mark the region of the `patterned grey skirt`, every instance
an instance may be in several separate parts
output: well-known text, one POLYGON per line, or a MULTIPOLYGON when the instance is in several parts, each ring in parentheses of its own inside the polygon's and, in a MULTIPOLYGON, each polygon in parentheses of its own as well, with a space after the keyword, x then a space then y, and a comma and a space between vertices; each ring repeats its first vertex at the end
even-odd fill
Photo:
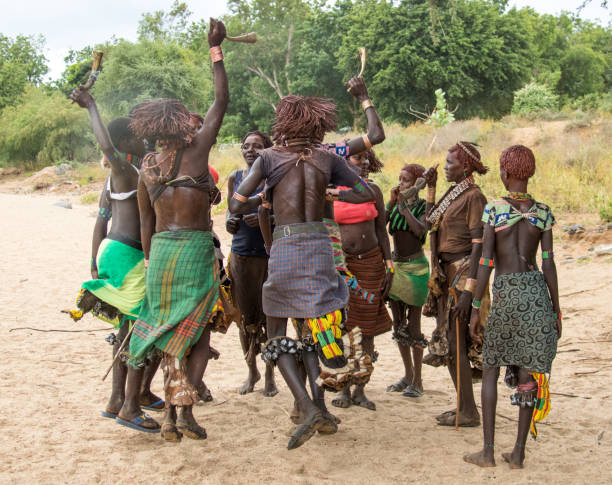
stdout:
POLYGON ((557 332, 554 312, 546 283, 540 270, 523 273, 510 273, 496 276, 493 283, 493 299, 485 331, 483 349, 483 363, 485 368, 515 365, 530 372, 549 373, 557 348, 557 332))

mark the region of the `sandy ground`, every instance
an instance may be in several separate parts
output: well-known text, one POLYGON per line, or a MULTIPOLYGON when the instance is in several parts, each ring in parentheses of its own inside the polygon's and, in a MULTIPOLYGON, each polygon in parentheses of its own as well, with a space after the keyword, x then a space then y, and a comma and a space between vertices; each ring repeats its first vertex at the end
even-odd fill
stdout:
MULTIPOLYGON (((609 320, 612 268, 610 256, 558 266, 565 328, 552 376, 553 410, 541 427, 538 442, 528 441, 526 470, 510 471, 499 456, 514 443, 517 409, 509 404, 510 391, 500 383, 498 406, 496 468, 479 469, 463 462, 463 453, 480 449, 482 428, 456 430, 435 426, 434 415, 453 407, 454 392, 445 369, 424 368, 425 396, 415 401, 384 390, 402 374, 399 354, 388 333, 376 339, 380 358, 368 390, 379 409, 375 412, 357 408, 336 411, 343 422, 336 436, 316 436, 297 451, 285 450, 291 428, 287 413, 293 400, 279 375, 280 394, 273 398, 263 398, 261 383, 251 395, 241 396, 236 392, 246 374, 235 325, 226 335, 213 335, 213 344, 221 353, 221 359, 210 363, 205 378, 216 400, 195 409, 196 418, 207 428, 209 438, 201 443, 185 439, 178 445, 165 444, 159 436, 135 432, 100 417, 110 391, 110 380, 100 381, 112 351, 103 339, 111 331, 101 322, 88 315, 77 325, 59 311, 72 305, 80 283, 89 277, 90 242, 95 206, 75 206, 71 211, 52 204, 58 200, 51 197, 0 194, 0 278, 0 336, 4 350, 0 365, 0 430, 0 483, 186 483, 194 481, 209 483, 359 483, 420 482, 473 483, 496 480, 502 483, 605 483, 611 479, 612 433, 610 377, 612 373, 612 324, 609 320), (80 333, 42 332, 15 328, 32 327, 47 330, 86 330, 80 333)), ((586 246, 559 244, 555 252, 557 261, 570 254, 585 254, 586 246)), ((160 375, 154 381, 153 391, 163 395, 160 375)), ((432 331, 433 320, 423 319, 426 334, 432 331)))

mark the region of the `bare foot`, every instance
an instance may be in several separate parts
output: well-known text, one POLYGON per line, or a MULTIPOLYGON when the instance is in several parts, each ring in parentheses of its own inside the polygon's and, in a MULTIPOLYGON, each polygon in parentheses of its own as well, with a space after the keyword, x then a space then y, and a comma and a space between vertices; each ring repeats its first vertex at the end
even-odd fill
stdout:
POLYGON ((399 381, 387 387, 386 392, 404 392, 404 391, 409 384, 410 386, 410 380, 405 377, 402 377, 399 381))
POLYGON ((106 406, 105 410, 107 413, 117 415, 123 406, 124 400, 123 396, 119 396, 111 395, 111 396, 106 406))
POLYGON ((177 420, 176 425, 179 431, 183 433, 188 438, 196 440, 203 440, 207 438, 206 430, 198 424, 193 416, 192 410, 192 406, 182 406, 180 415, 177 420))
POLYGON ((297 405, 297 402, 294 401, 294 406, 290 414, 290 419, 293 423, 297 425, 301 422, 302 417, 297 405))
POLYGON ((517 447, 511 452, 502 453, 502 457, 509 465, 510 469, 521 469, 525 466, 523 465, 524 459, 524 452, 517 452, 517 447))
POLYGON ((347 408, 351 406, 350 387, 347 385, 339 394, 337 398, 336 398, 331 401, 332 405, 339 408, 347 408))
POLYGON ((267 365, 265 375, 265 383, 263 395, 266 397, 272 397, 279 393, 275 383, 273 367, 267 365))
MULTIPOLYGON (((480 417, 478 413, 474 415, 466 415, 460 411, 458 425, 461 427, 476 427, 480 425, 480 417)), ((438 425, 443 426, 455 426, 456 415, 447 415, 447 417, 443 419, 438 419, 438 425)))
POLYGON ((323 421, 321 425, 318 430, 319 434, 335 434, 338 430, 338 420, 335 416, 328 412, 323 412, 323 421))
POLYGON ((370 410, 375 411, 376 407, 375 403, 368 399, 366 395, 362 386, 356 386, 353 392, 351 400, 353 404, 370 410))
POLYGON ((261 379, 261 375, 256 368, 255 371, 249 370, 249 374, 247 378, 240 388, 239 390, 239 394, 242 395, 253 392, 255 384, 261 379))
POLYGON ((213 397, 210 391, 204 382, 205 381, 201 381, 197 388, 196 388, 200 401, 205 402, 209 402, 213 401, 213 397))
POLYGON ((288 449, 291 450, 299 447, 309 440, 324 423, 324 417, 320 410, 315 406, 312 403, 309 411, 305 413, 303 421, 297 426, 292 435, 288 444, 288 449))
POLYGON ((456 413, 456 409, 452 409, 452 410, 447 411, 440 414, 441 415, 436 416, 436 420, 440 421, 442 420, 446 420, 448 416, 452 415, 454 417, 456 413))
POLYGON ((493 456, 484 450, 480 450, 482 451, 466 455, 465 454, 463 458, 465 462, 476 465, 480 467, 496 467, 495 461, 493 456))
POLYGON ((180 442, 182 438, 182 433, 178 429, 175 424, 171 423, 163 423, 161 429, 161 436, 165 441, 172 442, 180 442))

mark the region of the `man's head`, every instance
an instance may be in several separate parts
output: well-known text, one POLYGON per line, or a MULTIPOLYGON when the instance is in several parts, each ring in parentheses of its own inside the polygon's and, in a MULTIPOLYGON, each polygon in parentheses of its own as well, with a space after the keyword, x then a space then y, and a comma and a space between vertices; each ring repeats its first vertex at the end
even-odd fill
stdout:
POLYGON ((527 147, 520 145, 514 145, 504 150, 500 157, 500 176, 504 185, 507 185, 508 180, 512 178, 523 181, 528 180, 535 172, 535 157, 532 151, 527 147))
POLYGON ((160 145, 187 146, 197 130, 197 120, 189 110, 177 100, 165 98, 142 103, 133 108, 130 114, 132 119, 130 126, 135 135, 141 138, 156 139, 160 145))
POLYGON ((126 117, 122 117, 111 120, 107 127, 112 144, 118 151, 131 154, 140 155, 144 155, 145 149, 143 141, 135 136, 130 128, 131 119, 126 117))
POLYGON ((281 99, 275 110, 275 123, 273 127, 273 138, 276 143, 282 144, 287 140, 299 138, 307 139, 312 143, 322 143, 325 133, 335 129, 337 121, 334 102, 330 99, 292 95, 288 95, 281 99))

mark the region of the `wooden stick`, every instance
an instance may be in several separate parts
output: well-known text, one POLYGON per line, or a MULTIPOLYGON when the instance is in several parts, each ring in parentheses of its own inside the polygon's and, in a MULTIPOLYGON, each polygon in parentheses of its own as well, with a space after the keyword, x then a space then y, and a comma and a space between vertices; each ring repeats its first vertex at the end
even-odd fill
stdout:
MULTIPOLYGON (((455 321, 456 327, 456 384, 457 400, 456 409, 455 426, 455 430, 458 430, 459 424, 460 400, 461 395, 460 390, 461 383, 460 374, 460 367, 459 344, 459 317, 457 316, 455 321)), ((449 293, 453 298, 457 305, 458 301, 456 290, 453 288, 449 288, 449 293)))
POLYGON ((238 36, 232 36, 226 35, 225 39, 229 41, 243 43, 256 43, 257 41, 257 36, 256 32, 248 32, 250 33, 240 35, 238 36))
POLYGON ((116 361, 124 348, 129 341, 132 333, 134 329, 135 325, 132 325, 132 327, 126 336, 123 340, 121 345, 117 352, 116 353, 110 366, 107 370, 105 374, 102 378, 102 381, 104 381, 112 369, 116 361))

